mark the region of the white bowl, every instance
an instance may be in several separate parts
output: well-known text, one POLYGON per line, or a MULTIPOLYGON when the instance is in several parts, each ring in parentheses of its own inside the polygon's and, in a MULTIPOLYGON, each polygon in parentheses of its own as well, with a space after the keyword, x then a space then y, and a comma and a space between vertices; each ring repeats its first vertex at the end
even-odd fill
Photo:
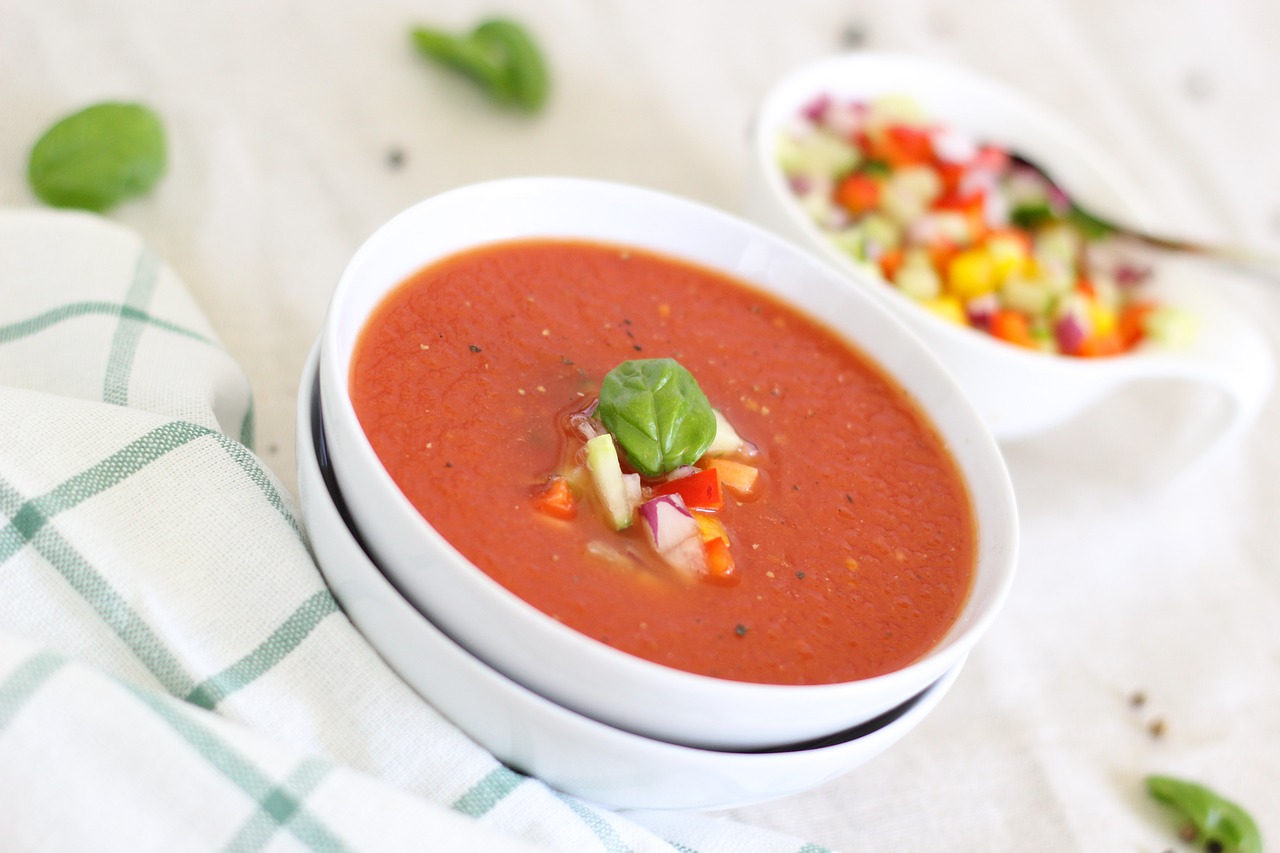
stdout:
POLYGON ((335 291, 321 338, 320 373, 321 403, 335 471, 356 525, 378 564, 413 604, 462 646, 509 677, 566 707, 623 729, 674 742, 722 748, 770 747, 824 736, 875 717, 925 689, 957 665, 994 618, 1012 581, 1017 541, 1016 509, 1006 470, 992 438, 948 375, 910 333, 862 289, 850 288, 836 271, 768 232, 716 210, 648 190, 583 180, 529 177, 462 188, 421 202, 385 224, 355 254, 335 291), (937 646, 913 664, 881 676, 841 684, 786 686, 738 682, 691 674, 634 657, 578 633, 523 601, 471 564, 443 539, 405 498, 378 459, 360 425, 347 393, 351 353, 366 318, 387 292, 424 265, 478 244, 526 237, 570 237, 635 246, 702 265, 746 281, 816 318, 881 364, 932 418, 968 484, 977 526, 977 564, 972 592, 957 621, 937 646))
POLYGON ((779 135, 819 93, 846 100, 867 100, 895 93, 913 98, 926 114, 984 140, 1010 147, 1042 163, 1084 203, 1140 225, 1149 218, 1139 195, 1112 164, 1069 125, 1006 86, 968 70, 939 61, 903 55, 860 53, 825 58, 795 69, 768 91, 757 117, 747 206, 749 217, 824 257, 909 324, 952 372, 999 440, 1025 437, 1061 423, 1122 386, 1139 380, 1184 380, 1216 388, 1228 402, 1223 416, 1205 425, 1203 442, 1191 456, 1242 431, 1258 412, 1272 384, 1273 359, 1259 332, 1213 297, 1205 283, 1168 268, 1161 268, 1152 291, 1169 304, 1184 306, 1199 318, 1199 334, 1193 345, 1176 351, 1148 344, 1125 356, 1097 359, 1063 357, 1010 346, 982 333, 946 321, 922 308, 836 247, 797 203, 775 156, 779 135))
POLYGON ((561 707, 506 678, 465 651, 413 608, 375 566, 347 525, 342 498, 331 478, 326 481, 323 459, 323 431, 315 391, 318 355, 314 349, 301 380, 297 416, 297 467, 302 513, 320 569, 343 610, 378 653, 412 688, 463 731, 501 761, 570 794, 615 808, 693 809, 729 808, 792 794, 840 776, 883 752, 921 722, 943 697, 958 675, 959 663, 921 693, 874 722, 804 747, 781 751, 753 752, 715 751, 671 744, 615 729, 561 707))

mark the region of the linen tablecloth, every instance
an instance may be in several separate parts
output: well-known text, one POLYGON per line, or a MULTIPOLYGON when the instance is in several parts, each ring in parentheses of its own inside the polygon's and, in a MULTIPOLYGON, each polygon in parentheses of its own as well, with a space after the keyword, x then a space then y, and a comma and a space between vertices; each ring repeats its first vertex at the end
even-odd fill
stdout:
MULTIPOLYGON (((347 674, 363 652, 311 569, 293 511, 293 420, 299 374, 333 286, 355 247, 383 221, 421 198, 464 183, 509 175, 568 174, 638 183, 739 212, 754 108, 772 81, 799 63, 841 49, 890 49, 953 60, 1003 80, 1078 124, 1146 194, 1167 230, 1280 248, 1280 8, 1267 0, 967 2, 806 0, 789 4, 620 0, 526 4, 368 2, 191 3, 0 0, 0 207, 33 208, 24 168, 32 142, 56 118, 99 99, 143 100, 164 117, 172 153, 169 172, 153 194, 111 212, 155 257, 155 288, 136 258, 117 262, 110 296, 75 292, 38 301, 40 282, 0 280, 0 326, 59 321, 0 347, 4 410, 0 439, 0 518, 11 553, 0 567, 5 696, 0 702, 0 849, 104 847, 115 817, 168 812, 153 848, 223 844, 227 826, 257 844, 302 844, 279 816, 371 848, 404 826, 406 845, 488 849, 501 843, 601 844, 602 838, 564 799, 529 781, 501 799, 481 779, 512 779, 464 743, 453 765, 411 758, 359 713, 338 727, 322 711, 327 690, 430 731, 438 722, 401 684, 355 698, 317 654, 342 647, 347 674), (534 118, 496 111, 470 86, 415 57, 406 30, 418 21, 461 29, 498 10, 521 18, 546 50, 554 83, 547 111, 534 118), (234 575, 256 592, 253 629, 215 643, 232 587, 217 580, 234 575), (237 536, 272 544, 182 583, 165 572, 197 552, 228 555, 237 536), (150 543, 169 524, 182 536, 139 568, 141 587, 115 569, 131 536, 150 543), (9 836, 12 795, 51 809, 36 838, 9 836), (55 343, 71 331, 97 370, 35 388, 70 363, 55 343), (160 338, 194 361, 184 385, 165 363, 139 374, 160 338), (130 307, 73 318, 38 318, 75 300, 130 307), (191 481, 191 494, 155 501, 176 473, 191 481), (177 819, 207 805, 207 826, 177 819), (18 607, 38 590, 43 608, 18 607), (81 436, 53 453, 55 436, 81 436), (80 528, 98 512, 112 523, 80 528), (251 514, 261 530, 233 526, 251 514)), ((1142 774, 1161 771, 1203 780, 1252 810, 1266 838, 1280 838, 1280 622, 1280 444, 1280 403, 1272 396, 1252 430, 1208 467, 1162 488, 1141 487, 1130 475, 1199 404, 1176 388, 1150 388, 1006 450, 1022 516, 1020 575, 1004 612, 935 713, 885 756, 811 792, 717 816, 600 815, 622 848, 673 840, 694 848, 759 849, 764 828, 843 850, 1162 850, 1176 843, 1168 817, 1142 793, 1142 774)), ((1262 284, 1205 268, 1203 282, 1254 320, 1274 349, 1280 346, 1280 295, 1262 284)), ((46 256, 73 265, 70 251, 46 256)))

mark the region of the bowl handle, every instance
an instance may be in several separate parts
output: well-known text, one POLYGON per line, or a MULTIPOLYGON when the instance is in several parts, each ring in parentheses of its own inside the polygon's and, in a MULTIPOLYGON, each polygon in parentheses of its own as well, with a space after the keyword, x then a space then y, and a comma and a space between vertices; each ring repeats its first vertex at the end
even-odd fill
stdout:
POLYGON ((1213 388, 1221 394, 1226 403, 1215 417, 1207 417, 1185 440, 1183 452, 1176 454, 1157 474, 1158 479, 1180 479, 1210 463, 1225 449, 1240 439, 1256 419, 1269 395, 1275 378, 1275 356, 1260 331, 1241 314, 1217 301, 1193 300, 1198 304, 1185 305, 1197 318, 1196 338, 1186 349, 1167 351, 1151 361, 1152 373, 1194 382, 1213 388))

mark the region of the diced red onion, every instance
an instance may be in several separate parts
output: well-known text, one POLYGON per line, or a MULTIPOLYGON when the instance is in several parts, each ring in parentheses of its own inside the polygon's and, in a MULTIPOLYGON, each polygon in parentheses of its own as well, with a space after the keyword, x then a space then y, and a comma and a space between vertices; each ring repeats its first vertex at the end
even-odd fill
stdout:
POLYGON ((665 562, 680 571, 692 574, 706 571, 706 555, 699 527, 679 494, 657 496, 639 506, 639 512, 645 527, 649 532, 651 544, 665 562))
POLYGON ((831 98, 829 94, 823 93, 817 96, 802 108, 801 113, 805 118, 812 122, 817 123, 821 122, 828 108, 831 104, 831 98))
POLYGON ((987 329, 994 315, 1000 306, 999 298, 992 292, 968 301, 965 306, 967 316, 971 325, 983 329, 987 329))
POLYGON ((808 175, 794 175, 788 178, 789 185, 793 193, 799 196, 805 196, 813 187, 813 181, 808 175))
POLYGON ((1124 287, 1130 287, 1140 284, 1148 279, 1153 274, 1150 266, 1141 266, 1127 262, 1118 264, 1115 269, 1114 275, 1117 285, 1124 287))
POLYGON ((568 423, 572 432, 584 441, 589 441, 605 431, 602 425, 584 412, 576 412, 568 415, 568 423))
POLYGON ((1070 354, 1078 352, 1087 334, 1084 324, 1081 319, 1073 312, 1067 312, 1054 324, 1054 333, 1060 349, 1064 352, 1070 354))

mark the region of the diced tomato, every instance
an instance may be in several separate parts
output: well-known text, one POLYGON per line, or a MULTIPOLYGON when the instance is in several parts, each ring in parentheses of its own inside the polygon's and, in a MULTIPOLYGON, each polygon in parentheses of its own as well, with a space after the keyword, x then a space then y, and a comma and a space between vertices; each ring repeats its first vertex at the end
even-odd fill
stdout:
POLYGON ((1097 291, 1092 281, 1086 277, 1082 276, 1077 279, 1075 290, 1093 299, 1097 297, 1097 291))
POLYGON ((560 475, 551 479, 544 488, 534 495, 533 502, 536 509, 541 512, 552 517, 567 520, 575 518, 577 513, 576 503, 568 480, 560 475))
POLYGON ((880 198, 880 184, 868 175, 861 173, 854 173, 845 177, 837 184, 834 195, 836 201, 849 212, 854 215, 861 215, 876 209, 880 198))
POLYGON ((1009 309, 1000 309, 993 314, 990 321, 990 333, 996 337, 1019 346, 1032 347, 1034 342, 1030 332, 1030 326, 1026 316, 1017 311, 1009 309))
POLYGON ((706 468, 688 476, 682 477, 662 483, 654 488, 654 495, 680 494, 688 508, 693 509, 715 510, 723 507, 723 499, 718 471, 713 468, 706 468))
POLYGON ((928 244, 927 250, 931 265, 938 271, 945 281, 950 262, 960 250, 959 246, 950 240, 942 239, 935 239, 928 244))

